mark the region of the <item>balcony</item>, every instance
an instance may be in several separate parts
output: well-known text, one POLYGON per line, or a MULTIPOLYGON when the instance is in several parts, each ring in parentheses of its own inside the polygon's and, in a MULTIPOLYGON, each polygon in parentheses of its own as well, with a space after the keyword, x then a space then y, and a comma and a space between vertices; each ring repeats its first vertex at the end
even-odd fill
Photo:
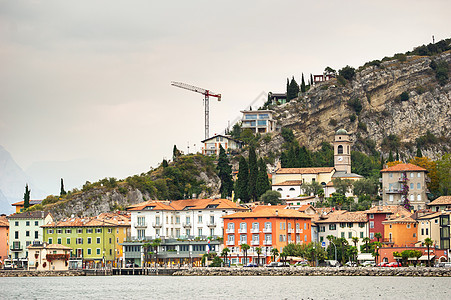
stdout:
POLYGON ((251 243, 252 246, 258 246, 260 244, 259 240, 252 240, 251 243))
POLYGON ((303 233, 303 229, 301 228, 297 228, 296 231, 296 233, 303 233))
POLYGON ((270 227, 266 227, 263 229, 263 233, 272 233, 272 228, 270 227))
POLYGON ((229 234, 234 234, 235 233, 235 229, 226 229, 226 233, 229 234))
POLYGON ((242 244, 246 244, 247 242, 247 240, 240 240, 239 242, 240 246, 242 244))
POLYGON ((22 251, 23 249, 20 243, 21 242, 13 242, 13 243, 10 248, 12 252, 13 251, 22 251))
POLYGON ((266 245, 272 245, 272 240, 264 240, 263 244, 266 245))
POLYGON ((292 228, 289 228, 288 231, 288 233, 293 233, 296 231, 292 228))
POLYGON ((243 234, 247 233, 247 229, 243 228, 245 229, 242 228, 239 228, 238 231, 238 233, 243 233, 243 234))
POLYGON ((147 228, 147 223, 136 223, 135 222, 134 227, 138 229, 139 228, 147 228))
POLYGON ((192 224, 190 223, 184 223, 181 225, 185 228, 192 228, 192 224))
POLYGON ((162 226, 162 224, 160 223, 154 223, 156 222, 152 223, 152 226, 155 228, 161 228, 162 226))
POLYGON ((214 222, 208 222, 207 225, 207 227, 212 228, 216 227, 218 225, 214 222))
POLYGON ((398 194, 402 193, 402 190, 400 189, 395 188, 393 189, 385 189, 385 193, 388 194, 398 194))
POLYGON ((382 241, 382 243, 387 244, 394 244, 394 243, 393 239, 387 238, 383 238, 382 241))
POLYGON ((251 233, 259 233, 259 228, 251 228, 251 233))
POLYGON ((228 241, 225 243, 229 246, 234 246, 235 245, 235 241, 228 241))

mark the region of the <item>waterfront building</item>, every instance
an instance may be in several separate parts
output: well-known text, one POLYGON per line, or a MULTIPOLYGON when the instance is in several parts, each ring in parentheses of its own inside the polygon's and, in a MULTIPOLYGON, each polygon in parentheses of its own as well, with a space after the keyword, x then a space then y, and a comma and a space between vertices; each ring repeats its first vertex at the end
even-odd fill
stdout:
POLYGON ((425 238, 429 238, 434 241, 434 246, 439 249, 450 250, 450 219, 451 211, 439 211, 422 215, 416 218, 418 225, 418 245, 424 245, 425 238))
POLYGON ((216 135, 201 141, 204 145, 202 149, 202 154, 205 155, 215 155, 215 156, 219 155, 220 146, 228 153, 233 153, 237 150, 242 148, 243 142, 232 138, 230 135, 216 135))
POLYGON ((427 170, 421 167, 409 163, 407 164, 398 164, 380 171, 382 174, 382 205, 402 205, 404 201, 404 196, 406 196, 414 210, 418 210, 426 208, 426 204, 429 202, 427 198, 427 188, 426 184, 427 176, 426 177, 427 170))
POLYGON ((242 119, 242 126, 241 124, 243 130, 248 129, 252 130, 253 133, 265 133, 272 132, 276 130, 276 122, 273 118, 273 110, 245 110, 240 112, 243 114, 242 119))
POLYGON ((58 244, 35 243, 27 247, 30 254, 29 259, 28 270, 43 271, 63 271, 69 269, 69 261, 71 248, 69 247, 58 244))
MULTIPOLYGON (((395 262, 401 258, 393 256, 393 252, 401 253, 402 251, 409 250, 418 250, 422 252, 422 256, 418 258, 418 262, 420 264, 427 266, 428 256, 428 248, 423 246, 421 247, 415 247, 411 246, 401 247, 396 246, 392 247, 384 247, 379 249, 380 259, 377 261, 390 263, 391 262, 395 262)), ((434 266, 435 262, 445 262, 449 261, 449 251, 440 249, 433 247, 429 247, 429 258, 431 262, 431 266, 434 266)), ((416 258, 408 258, 408 263, 412 264, 413 262, 417 260, 416 258)))
MULTIPOLYGON (((24 200, 14 203, 10 204, 13 206, 15 206, 16 213, 20 213, 24 211, 24 200)), ((38 204, 41 204, 43 200, 42 199, 40 200, 30 200, 29 203, 29 207, 31 207, 38 204)))
POLYGON ((274 247, 281 253, 286 245, 290 243, 302 244, 311 242, 311 216, 293 209, 289 209, 285 206, 256 206, 252 212, 239 212, 234 214, 223 216, 225 232, 224 235, 224 247, 229 248, 230 263, 235 264, 246 264, 250 262, 260 264, 269 263, 271 260, 271 251, 274 247), (245 259, 243 250, 241 248, 242 243, 250 246, 245 259), (257 247, 261 248, 260 261, 258 259, 257 247))
POLYGON ((156 201, 152 200, 133 205, 127 208, 131 215, 131 240, 152 240, 156 238, 169 239, 188 239, 214 237, 223 237, 223 221, 220 217, 240 211, 245 211, 249 209, 241 206, 230 200, 226 199, 187 199, 185 200, 163 201, 156 201))
POLYGON ((376 241, 375 234, 380 232, 382 237, 381 241, 389 242, 389 238, 385 235, 384 226, 382 222, 386 220, 391 216, 397 216, 395 217, 405 216, 410 216, 412 213, 402 206, 398 205, 386 205, 382 206, 375 206, 365 211, 367 216, 369 232, 369 237, 372 242, 376 241))
POLYGON ((349 245, 354 245, 353 238, 357 237, 359 240, 357 244, 357 249, 360 250, 360 246, 364 244, 363 238, 368 237, 368 225, 366 213, 360 211, 350 212, 343 210, 338 210, 326 214, 322 214, 314 221, 317 227, 319 242, 325 242, 327 246, 331 243, 327 238, 327 236, 331 235, 337 238, 344 238, 348 241, 349 245))
POLYGON ((115 260, 116 246, 116 224, 110 222, 104 219, 100 219, 96 217, 86 217, 82 218, 75 217, 68 218, 42 226, 44 234, 44 241, 49 244, 54 244, 63 245, 71 248, 71 259, 74 265, 80 266, 80 264, 90 268, 96 265, 113 265, 115 260))
POLYGON ((381 223, 384 225, 384 244, 389 245, 395 247, 413 247, 417 243, 418 239, 418 228, 417 226, 418 222, 410 216, 396 216, 390 215, 386 220, 381 223))
POLYGON ((9 224, 9 238, 10 254, 12 262, 19 268, 23 267, 26 268, 27 266, 29 256, 27 247, 32 244, 43 241, 43 231, 42 226, 53 221, 53 217, 49 212, 37 211, 32 211, 30 212, 18 213, 8 216, 9 224))
POLYGON ((1 215, 0 218, 0 268, 2 268, 4 263, 4 260, 9 258, 9 222, 5 215, 1 215))
POLYGON ((426 205, 434 212, 443 211, 451 211, 451 196, 441 196, 430 203, 426 205))

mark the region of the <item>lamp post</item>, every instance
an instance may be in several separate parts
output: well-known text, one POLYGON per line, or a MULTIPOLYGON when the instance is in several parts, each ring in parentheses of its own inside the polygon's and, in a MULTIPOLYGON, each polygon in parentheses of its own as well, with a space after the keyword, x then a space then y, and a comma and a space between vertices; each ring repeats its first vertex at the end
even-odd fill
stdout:
POLYGON ((333 241, 329 241, 334 245, 335 251, 335 261, 337 261, 337 249, 335 243, 333 241))

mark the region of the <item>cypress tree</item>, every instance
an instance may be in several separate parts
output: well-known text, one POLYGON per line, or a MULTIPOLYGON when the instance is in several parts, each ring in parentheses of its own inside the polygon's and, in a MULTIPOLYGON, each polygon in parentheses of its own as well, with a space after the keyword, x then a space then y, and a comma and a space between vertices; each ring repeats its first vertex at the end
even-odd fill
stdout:
POLYGON ((312 86, 313 84, 314 83, 312 74, 310 74, 310 80, 312 86))
POLYGON ((248 158, 249 165, 249 183, 248 188, 250 200, 257 201, 258 197, 256 188, 256 184, 258 175, 258 168, 257 159, 255 151, 255 149, 252 145, 249 150, 249 160, 248 158))
POLYGON ((297 83, 294 78, 293 76, 291 82, 287 83, 287 102, 291 100, 292 99, 297 98, 299 93, 299 87, 297 83))
POLYGON ((220 146, 220 150, 219 154, 217 167, 218 173, 218 175, 221 181, 220 191, 221 193, 221 197, 224 198, 228 197, 232 195, 233 186, 232 175, 232 168, 230 164, 226 153, 221 144, 220 146))
POLYGON ((271 184, 270 184, 267 172, 267 168, 265 163, 262 158, 259 158, 258 163, 258 167, 257 188, 257 194, 259 199, 266 191, 271 189, 271 184))
POLYGON ((301 83, 301 92, 304 93, 306 92, 306 87, 303 73, 302 72, 301 83))
POLYGON ((394 160, 393 155, 391 149, 389 152, 388 162, 393 162, 394 160))
POLYGON ((281 167, 283 168, 287 168, 288 166, 288 158, 286 152, 287 151, 283 151, 281 154, 280 159, 281 167))
POLYGON ((311 167, 312 167, 312 159, 309 152, 304 145, 299 149, 298 158, 298 164, 300 168, 311 167))
POLYGON ((421 149, 419 145, 417 145, 417 148, 416 157, 420 157, 419 158, 423 157, 422 154, 421 149))
POLYGON ((25 209, 29 208, 30 204, 30 192, 31 192, 28 187, 28 184, 26 184, 24 196, 24 209, 25 209))
POLYGON ((61 178, 61 185, 60 192, 60 196, 62 196, 67 194, 64 188, 63 178, 61 178))
POLYGON ((245 158, 241 155, 239 162, 239 167, 238 176, 236 184, 236 198, 239 198, 242 202, 246 203, 249 202, 248 186, 249 170, 248 165, 245 158))
POLYGON ((396 151, 396 161, 399 161, 399 152, 397 148, 396 151))

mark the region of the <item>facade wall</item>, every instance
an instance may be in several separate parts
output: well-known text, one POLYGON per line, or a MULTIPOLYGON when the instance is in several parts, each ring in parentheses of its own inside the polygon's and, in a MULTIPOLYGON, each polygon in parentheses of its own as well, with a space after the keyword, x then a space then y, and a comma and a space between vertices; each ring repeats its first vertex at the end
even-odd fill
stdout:
POLYGON ((297 180, 302 181, 306 183, 311 183, 313 179, 317 182, 326 184, 332 180, 332 176, 334 172, 335 171, 333 171, 329 173, 309 174, 274 174, 273 176, 273 180, 272 184, 276 184, 281 183, 285 181, 290 181, 297 180))
POLYGON ((381 223, 386 220, 386 216, 388 216, 384 213, 376 213, 378 214, 373 214, 371 217, 371 214, 367 214, 368 218, 369 238, 371 239, 371 243, 378 240, 374 237, 376 233, 381 233, 382 237, 382 239, 386 238, 386 237, 384 233, 384 225, 381 223))
POLYGON ((368 223, 356 222, 349 222, 345 223, 317 223, 318 231, 318 242, 326 242, 327 247, 330 243, 327 238, 328 234, 339 238, 345 237, 350 245, 354 245, 351 237, 358 237, 359 241, 357 244, 357 248, 360 253, 360 246, 364 244, 362 240, 363 238, 368 237, 368 223))
POLYGON ((3 226, 1 227, 0 228, 0 264, 3 263, 4 259, 8 258, 9 252, 9 227, 3 226))
POLYGON ((440 249, 440 216, 430 219, 424 219, 418 220, 418 241, 424 242, 425 238, 429 238, 433 240, 435 245, 437 245, 440 249))
POLYGON ((242 111, 243 115, 242 120, 242 129, 250 129, 256 133, 264 133, 271 132, 276 130, 275 120, 273 120, 272 111, 261 110, 259 111, 242 111))
POLYGON ((301 194, 301 190, 300 186, 293 185, 291 186, 272 186, 272 190, 277 191, 281 194, 281 199, 291 199, 299 197, 301 194))
POLYGON ((68 250, 56 249, 33 248, 29 250, 30 254, 28 269, 30 270, 43 271, 61 271, 69 269, 68 264, 65 259, 58 259, 47 261, 47 254, 68 254, 68 250))
POLYGON ((418 227, 416 223, 407 223, 404 222, 400 223, 396 223, 384 224, 384 233, 385 239, 389 239, 389 241, 393 242, 393 245, 398 247, 405 246, 414 246, 418 239, 417 233, 418 231, 418 227))

